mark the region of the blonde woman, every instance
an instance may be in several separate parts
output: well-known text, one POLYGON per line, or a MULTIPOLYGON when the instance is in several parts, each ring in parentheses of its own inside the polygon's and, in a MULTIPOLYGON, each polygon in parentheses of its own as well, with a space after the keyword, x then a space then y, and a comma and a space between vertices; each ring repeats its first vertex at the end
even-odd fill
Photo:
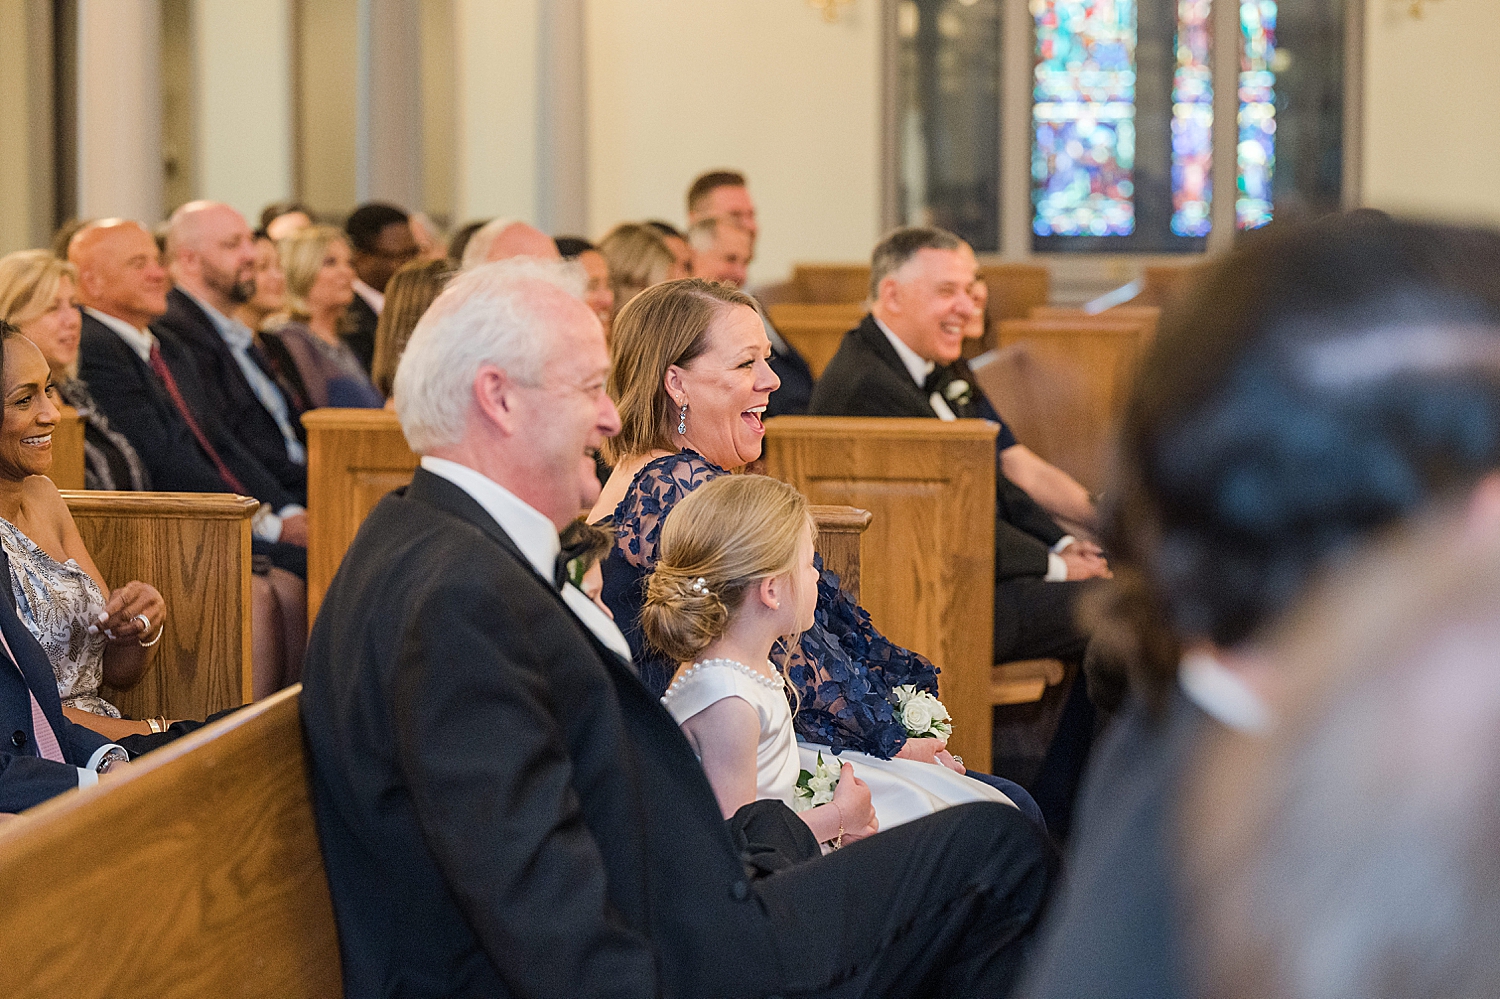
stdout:
POLYGON ((49 367, 53 383, 62 401, 75 408, 85 425, 85 485, 87 489, 141 491, 152 487, 144 464, 124 435, 111 429, 107 419, 93 399, 85 382, 77 376, 81 321, 75 297, 77 273, 75 266, 45 250, 24 250, 0 258, 0 319, 16 326, 25 338, 39 348, 49 367))
POLYGON ((255 291, 250 299, 240 304, 234 313, 235 317, 257 333, 276 324, 286 306, 286 281, 281 266, 275 242, 262 232, 254 237, 255 259, 254 275, 255 291))
POLYGON ((598 244, 598 250, 607 263, 615 316, 633 298, 647 288, 669 280, 685 277, 686 273, 679 270, 677 259, 658 232, 647 224, 622 223, 610 231, 598 244))
POLYGON ((345 314, 354 297, 351 251, 342 231, 334 227, 317 225, 300 230, 278 243, 278 255, 286 281, 288 322, 264 336, 268 354, 283 376, 296 383, 310 407, 380 408, 385 400, 366 375, 355 355, 341 337, 345 314))

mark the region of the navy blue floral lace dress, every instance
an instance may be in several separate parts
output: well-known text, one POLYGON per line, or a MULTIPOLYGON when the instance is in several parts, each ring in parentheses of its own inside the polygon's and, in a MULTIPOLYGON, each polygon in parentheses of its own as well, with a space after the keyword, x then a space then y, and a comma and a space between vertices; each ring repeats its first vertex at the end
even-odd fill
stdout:
MULTIPOLYGON (((842 593, 836 574, 822 570, 814 623, 789 658, 781 649, 776 654, 801 698, 794 726, 804 739, 840 750, 849 749, 888 759, 901 748, 907 738, 893 708, 892 693, 895 686, 909 683, 937 695, 937 669, 925 657, 889 642, 874 628, 867 613, 842 593)), ((629 642, 644 683, 659 697, 663 694, 677 666, 645 644, 639 625, 646 579, 654 566, 661 525, 668 511, 685 495, 716 477, 729 473, 690 450, 652 460, 637 474, 612 517, 618 541, 603 563, 603 597, 629 642)))

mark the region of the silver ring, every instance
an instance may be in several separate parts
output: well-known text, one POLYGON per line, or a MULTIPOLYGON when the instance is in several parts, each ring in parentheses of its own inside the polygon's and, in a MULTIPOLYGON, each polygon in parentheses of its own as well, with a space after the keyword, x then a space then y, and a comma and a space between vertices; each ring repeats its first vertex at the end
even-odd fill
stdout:
POLYGON ((136 614, 131 620, 140 622, 141 624, 143 633, 149 633, 151 627, 151 623, 148 617, 143 614, 136 614))
POLYGON ((963 766, 963 759, 960 755, 954 754, 952 756, 953 759, 958 765, 963 766))

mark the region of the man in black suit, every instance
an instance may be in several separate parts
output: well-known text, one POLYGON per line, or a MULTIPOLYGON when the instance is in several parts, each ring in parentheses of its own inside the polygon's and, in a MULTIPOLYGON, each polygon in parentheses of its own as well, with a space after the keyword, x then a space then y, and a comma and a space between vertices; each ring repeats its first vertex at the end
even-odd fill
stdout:
POLYGON ((973 257, 958 238, 940 229, 910 228, 895 230, 874 251, 871 280, 872 311, 844 339, 813 391, 809 412, 815 415, 991 419, 1002 424, 997 446, 995 658, 999 660, 1053 657, 1080 662, 1087 638, 1073 623, 1073 609, 1084 581, 1109 574, 1098 546, 1071 537, 1055 522, 1054 513, 1085 524, 1095 521, 1094 507, 1084 487, 1019 444, 959 362, 964 329, 977 310, 968 290, 977 279, 973 257))
POLYGON ((202 385, 214 396, 220 421, 299 503, 306 504, 305 436, 295 407, 280 388, 250 328, 233 316, 234 308, 255 294, 254 238, 244 218, 229 205, 198 200, 182 206, 171 217, 166 238, 167 267, 175 285, 167 294, 167 311, 152 324, 155 330, 171 332, 193 358, 202 385))
POLYGON ((417 256, 420 251, 411 230, 408 214, 396 206, 373 201, 357 208, 346 221, 345 228, 351 247, 351 262, 358 278, 354 283, 355 297, 350 307, 355 329, 342 336, 368 373, 372 369, 375 341, 375 329, 384 304, 384 293, 391 277, 400 266, 417 256))
POLYGON ((422 464, 409 487, 384 498, 362 527, 325 599, 309 647, 302 702, 316 812, 340 934, 346 993, 353 995, 687 996, 1001 994, 1007 989, 1050 880, 1045 849, 1022 814, 1005 806, 967 805, 876 835, 821 859, 807 829, 781 803, 751 803, 761 828, 781 829, 774 848, 747 852, 749 823, 724 822, 700 765, 679 728, 634 673, 619 629, 565 578, 557 532, 598 496, 590 454, 620 423, 604 388, 609 359, 601 327, 557 265, 516 259, 461 274, 423 318, 406 349, 396 380, 397 413, 422 464))
MULTIPOLYGON (((713 281, 730 281, 738 289, 746 282, 758 235, 758 219, 744 176, 736 171, 716 170, 704 174, 695 179, 687 194, 688 241, 692 255, 693 276, 713 281), (748 247, 741 247, 739 233, 748 234, 748 247)), ((763 321, 773 349, 769 364, 780 380, 780 386, 770 396, 764 417, 806 414, 815 381, 809 365, 796 349, 774 328, 762 307, 763 321)))
MULTIPOLYGON (((10 585, 0 586, 0 708, 0 813, 14 813, 26 809, 73 788, 95 785, 101 774, 126 767, 126 751, 98 733, 68 721, 62 710, 54 671, 43 649, 18 617, 10 585)), ((0 550, 0 579, 10 579, 8 556, 0 550)))
POLYGON ((154 486, 164 490, 243 493, 263 502, 253 523, 255 537, 270 546, 266 552, 277 564, 305 578, 306 515, 297 495, 290 492, 223 426, 186 348, 167 329, 154 334, 148 326, 166 311, 167 275, 159 260, 154 239, 137 222, 113 219, 88 226, 72 239, 68 257, 79 269, 78 294, 83 307, 79 372, 114 428, 126 436, 146 464, 154 486))

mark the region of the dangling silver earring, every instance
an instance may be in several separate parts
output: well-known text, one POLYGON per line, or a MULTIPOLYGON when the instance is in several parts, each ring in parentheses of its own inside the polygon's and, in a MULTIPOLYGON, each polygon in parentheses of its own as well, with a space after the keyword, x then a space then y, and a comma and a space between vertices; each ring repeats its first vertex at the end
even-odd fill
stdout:
POLYGON ((686 420, 688 409, 687 404, 683 402, 677 431, 679 436, 684 435, 686 430, 686 420))

